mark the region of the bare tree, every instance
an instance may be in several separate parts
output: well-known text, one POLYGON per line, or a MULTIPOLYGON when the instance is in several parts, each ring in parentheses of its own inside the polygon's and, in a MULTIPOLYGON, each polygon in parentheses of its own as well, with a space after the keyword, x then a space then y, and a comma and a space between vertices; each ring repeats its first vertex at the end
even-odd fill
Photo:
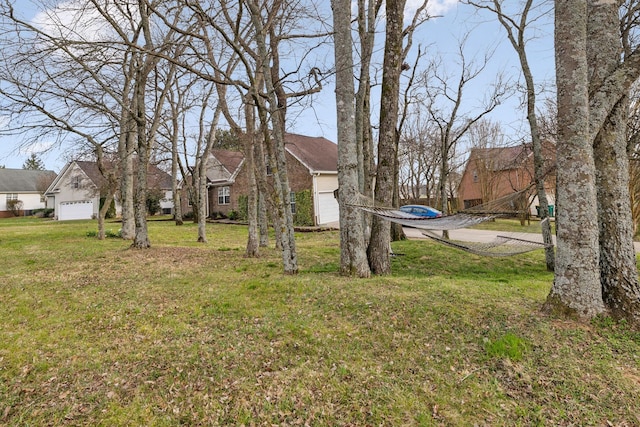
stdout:
POLYGON ((258 201, 258 188, 255 155, 256 138, 255 121, 255 107, 251 96, 247 94, 245 102, 245 110, 246 130, 244 146, 245 158, 245 167, 247 168, 249 185, 249 191, 247 203, 248 235, 246 249, 246 257, 255 257, 259 256, 259 246, 258 201))
MULTIPOLYGON (((2 4, 2 21, 6 31, 14 34, 17 45, 5 45, 2 51, 5 56, 2 62, 5 83, 2 88, 3 108, 11 114, 19 114, 13 122, 16 126, 8 131, 28 135, 28 140, 35 141, 45 136, 52 136, 59 141, 71 140, 74 144, 86 144, 95 157, 99 168, 108 185, 101 189, 106 201, 98 215, 98 238, 104 239, 104 218, 113 197, 120 174, 118 168, 114 167, 112 147, 115 133, 114 126, 119 118, 113 112, 120 98, 118 93, 105 83, 106 77, 113 70, 107 48, 101 44, 88 42, 83 38, 85 30, 82 22, 70 27, 57 19, 65 10, 54 9, 48 14, 49 21, 35 24, 18 17, 8 1, 2 4), (16 73, 15 64, 21 64, 20 71, 16 73), (20 39, 22 34, 30 34, 26 39, 20 39), (102 75, 93 68, 101 68, 102 75)), ((78 9, 72 8, 69 13, 78 13, 78 9)), ((94 22, 90 18, 83 23, 94 22)))
POLYGON ((193 198, 196 202, 194 209, 196 213, 198 228, 198 234, 197 241, 203 243, 207 243, 206 233, 207 203, 208 199, 207 194, 207 180, 208 162, 210 154, 216 139, 216 133, 221 113, 221 103, 217 103, 212 119, 207 120, 206 114, 210 111, 209 104, 215 91, 215 85, 210 85, 206 94, 202 100, 196 151, 195 156, 195 164, 193 168, 193 184, 192 188, 193 194, 193 198))
MULTIPOLYGON (((555 37, 556 41, 556 74, 558 93, 558 200, 560 207, 557 217, 557 233, 558 247, 554 283, 545 306, 548 311, 588 318, 606 311, 603 295, 602 274, 612 274, 611 270, 601 270, 596 187, 596 173, 593 144, 603 133, 618 133, 607 123, 640 74, 640 51, 636 48, 621 62, 612 67, 607 65, 613 56, 610 44, 619 30, 616 2, 597 2, 589 0, 566 0, 556 3, 555 37), (597 73, 592 81, 589 72, 589 52, 601 52, 603 65, 607 70, 601 75, 597 73)), ((637 304, 638 290, 632 286, 625 290, 626 283, 617 283, 621 290, 607 302, 614 315, 623 317, 637 325, 638 321, 637 304)))
POLYGON ((374 146, 371 119, 371 75, 372 59, 374 50, 376 30, 376 23, 383 1, 379 0, 372 1, 358 0, 357 24, 359 41, 359 69, 358 86, 355 95, 355 120, 358 168, 358 181, 360 193, 368 197, 373 197, 373 180, 375 168, 374 146))
POLYGON ((363 157, 358 155, 358 142, 356 132, 356 124, 353 119, 357 113, 354 105, 355 89, 353 79, 353 62, 352 41, 350 21, 350 0, 332 0, 334 36, 334 48, 336 68, 336 95, 339 155, 338 160, 338 174, 339 188, 338 197, 340 209, 340 233, 341 257, 340 274, 367 278, 370 274, 369 266, 366 255, 366 247, 363 226, 362 213, 351 204, 357 201, 356 195, 363 190, 359 159, 363 157))
POLYGON ((580 316, 591 317, 605 311, 599 277, 598 258, 598 229, 595 188, 595 168, 589 136, 589 106, 586 32, 587 24, 587 2, 583 0, 567 0, 556 3, 556 74, 558 93, 558 136, 557 159, 558 165, 557 180, 558 184, 557 193, 559 209, 557 215, 557 232, 558 248, 554 283, 546 304, 548 310, 569 310, 580 316))
POLYGON ((252 96, 263 131, 264 142, 273 172, 274 191, 271 195, 275 208, 276 235, 283 254, 284 273, 293 274, 297 273, 297 260, 292 217, 288 201, 290 195, 286 166, 284 139, 287 108, 298 100, 321 89, 317 71, 312 67, 307 78, 299 78, 301 65, 293 63, 294 72, 285 72, 279 55, 283 45, 320 36, 309 30, 309 11, 302 4, 278 1, 241 0, 237 2, 224 1, 220 4, 190 3, 189 7, 214 30, 221 40, 235 51, 244 68, 244 76, 225 76, 226 82, 237 87, 243 99, 247 93, 252 96))
MULTIPOLYGON (((595 138, 593 146, 595 163, 599 221, 600 273, 604 303, 615 318, 625 318, 640 326, 640 290, 633 239, 634 234, 629 189, 629 161, 627 153, 627 137, 628 97, 626 92, 612 109, 595 138)), ((618 67, 620 62, 622 46, 619 30, 620 26, 619 11, 616 2, 607 3, 589 2, 588 7, 587 40, 587 59, 589 66, 589 86, 590 92, 600 87, 604 79, 618 67)), ((627 43, 626 55, 631 54, 631 46, 627 43)))
MULTIPOLYGON (((480 120, 500 105, 504 98, 510 94, 511 90, 510 84, 499 73, 485 97, 484 104, 476 111, 465 111, 463 103, 465 92, 471 82, 480 76, 487 66, 493 52, 486 53, 479 61, 475 59, 468 61, 464 50, 468 33, 459 45, 458 53, 459 63, 459 74, 456 78, 448 74, 439 59, 433 60, 423 75, 424 101, 425 107, 435 126, 440 150, 439 191, 441 211, 446 215, 450 213, 447 186, 452 168, 451 163, 455 156, 458 144, 476 122, 480 120)), ((444 230, 443 235, 448 239, 448 232, 444 230)))
POLYGON ((513 16, 504 12, 503 6, 504 0, 491 0, 482 2, 468 1, 476 7, 488 10, 495 14, 498 20, 507 33, 507 37, 518 56, 526 86, 526 100, 527 116, 533 148, 534 166, 536 188, 540 209, 541 225, 543 241, 546 245, 545 256, 547 270, 553 271, 555 260, 553 241, 549 216, 549 206, 545 188, 545 178, 548 172, 546 167, 543 152, 541 133, 538 124, 536 113, 536 89, 526 50, 527 44, 526 32, 531 23, 537 21, 550 13, 546 1, 536 6, 542 9, 536 13, 533 0, 524 0, 521 11, 515 12, 513 16))
MULTIPOLYGON (((397 158, 397 128, 399 117, 400 74, 402 70, 403 56, 403 22, 406 0, 386 0, 386 30, 382 88, 380 108, 380 128, 378 146, 378 158, 374 198, 376 204, 382 205, 387 204, 393 197, 394 183, 397 158)), ((371 238, 367 252, 371 270, 376 274, 389 274, 391 270, 390 257, 390 222, 375 216, 372 221, 371 230, 371 238)))
POLYGON ((436 196, 437 172, 440 162, 439 157, 440 151, 428 122, 424 118, 419 108, 414 108, 415 112, 409 116, 401 134, 399 149, 400 195, 405 199, 409 199, 415 203, 424 194, 429 205, 434 203, 436 196))
POLYGON ((85 2, 67 2, 57 5, 43 4, 48 17, 37 25, 16 18, 11 2, 6 0, 3 4, 4 16, 15 26, 14 30, 27 31, 35 35, 31 40, 42 54, 46 48, 52 54, 40 56, 40 69, 45 74, 58 70, 47 78, 57 90, 53 92, 41 86, 38 93, 48 96, 50 103, 40 105, 48 120, 64 132, 76 133, 86 141, 89 134, 100 146, 94 146, 98 157, 107 146, 99 140, 117 143, 120 159, 121 199, 123 206, 123 237, 130 238, 131 203, 135 196, 135 226, 134 247, 149 247, 149 242, 146 227, 146 177, 148 162, 160 120, 160 114, 148 114, 147 104, 152 96, 157 108, 161 105, 167 87, 159 89, 149 81, 161 59, 175 40, 173 32, 157 25, 151 31, 152 7, 142 0, 129 4, 111 3, 105 4, 96 0, 85 2), (65 117, 60 115, 60 107, 72 104, 90 113, 80 118, 76 112, 65 117), (137 187, 133 195, 132 186, 134 151, 136 161, 137 187))

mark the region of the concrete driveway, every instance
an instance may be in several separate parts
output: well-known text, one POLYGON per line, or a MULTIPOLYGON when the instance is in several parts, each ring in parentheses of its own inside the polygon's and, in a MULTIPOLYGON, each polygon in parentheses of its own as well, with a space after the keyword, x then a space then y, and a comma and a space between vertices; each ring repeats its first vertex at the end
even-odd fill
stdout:
MULTIPOLYGON (((450 230, 449 235, 451 240, 474 242, 490 242, 498 235, 511 237, 538 242, 542 242, 542 235, 539 233, 517 233, 486 230, 466 229, 458 229, 456 230, 450 230)), ((412 239, 428 239, 422 233, 423 230, 409 227, 403 227, 406 237, 412 239)), ((439 236, 443 235, 441 231, 434 231, 439 236)), ((553 239, 555 244, 555 235, 553 239)))
MULTIPOLYGON (((449 230, 450 239, 454 240, 472 242, 491 242, 498 235, 533 241, 542 243, 542 237, 541 233, 521 233, 494 231, 488 230, 467 229, 449 230)), ((428 237, 424 236, 421 229, 409 227, 402 227, 408 239, 428 239, 428 237)), ((640 242, 634 242, 634 246, 636 253, 640 253, 640 242)), ((339 229, 339 222, 328 224, 333 228, 339 229)), ((441 236, 442 231, 435 231, 437 235, 441 236)), ((556 242, 554 234, 553 239, 554 245, 556 242)))
MULTIPOLYGON (((520 233, 493 231, 487 230, 465 229, 449 230, 450 239, 455 240, 471 242, 490 242, 498 235, 512 237, 542 243, 542 237, 541 233, 520 233)), ((402 227, 408 239, 429 239, 422 234, 422 230, 408 227, 402 227)), ((634 242, 634 246, 636 253, 640 253, 640 242, 634 242)), ((442 231, 436 231, 437 235, 441 236, 442 231)), ((556 243, 554 234, 553 238, 554 244, 556 243)))

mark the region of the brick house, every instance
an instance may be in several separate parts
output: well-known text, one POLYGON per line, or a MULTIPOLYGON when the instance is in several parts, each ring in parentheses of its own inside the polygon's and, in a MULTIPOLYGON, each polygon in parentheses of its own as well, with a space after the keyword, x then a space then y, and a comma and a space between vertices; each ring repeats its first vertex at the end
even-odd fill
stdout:
MULTIPOLYGON (((317 225, 338 221, 339 217, 338 204, 332 193, 338 188, 337 171, 337 145, 322 137, 312 137, 288 133, 285 136, 285 144, 287 168, 291 193, 289 197, 291 209, 298 218, 298 224, 317 225)), ((208 166, 208 211, 210 216, 217 214, 228 216, 234 211, 241 212, 249 193, 247 169, 245 168, 244 156, 240 151, 212 150, 208 166)))
MULTIPOLYGON (((458 187, 459 204, 462 209, 466 209, 495 200, 499 198, 522 190, 530 186, 534 181, 534 170, 533 153, 531 144, 523 144, 518 146, 489 148, 472 148, 458 187)), ((550 171, 545 178, 545 187, 550 206, 555 204, 555 144, 547 139, 543 144, 543 154, 546 163, 545 169, 550 171)), ((537 214, 537 197, 533 189, 531 199, 531 214, 537 214)))

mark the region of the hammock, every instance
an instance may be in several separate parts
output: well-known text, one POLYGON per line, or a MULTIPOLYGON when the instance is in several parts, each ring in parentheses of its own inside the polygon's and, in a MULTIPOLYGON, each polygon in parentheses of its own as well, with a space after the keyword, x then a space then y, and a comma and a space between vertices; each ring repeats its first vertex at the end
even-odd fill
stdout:
POLYGON ((521 214, 528 209, 530 202, 522 203, 529 198, 527 194, 533 187, 533 183, 529 187, 485 204, 476 206, 456 214, 437 218, 428 218, 415 215, 396 209, 350 204, 353 206, 387 220, 406 226, 422 229, 425 236, 443 244, 475 254, 485 256, 501 257, 515 255, 547 247, 544 243, 506 236, 498 236, 490 243, 481 243, 453 241, 439 237, 429 230, 454 230, 473 226, 500 216, 508 215, 521 214))
POLYGON ((462 242, 445 239, 425 230, 422 234, 431 239, 448 246, 482 256, 503 257, 516 255, 548 247, 543 243, 527 240, 514 237, 498 235, 493 241, 485 243, 471 242, 462 242))
POLYGON ((462 213, 436 218, 427 218, 408 213, 397 209, 369 207, 366 206, 352 205, 389 221, 406 226, 429 230, 451 230, 470 227, 495 218, 498 215, 477 215, 462 213))

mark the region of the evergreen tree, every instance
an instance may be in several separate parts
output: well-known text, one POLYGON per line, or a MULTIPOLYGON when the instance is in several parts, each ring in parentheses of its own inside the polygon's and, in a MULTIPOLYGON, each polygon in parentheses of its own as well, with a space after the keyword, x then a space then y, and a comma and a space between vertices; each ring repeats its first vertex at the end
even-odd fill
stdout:
POLYGON ((45 170, 45 166, 41 159, 34 153, 32 153, 30 157, 25 161, 22 167, 23 169, 32 170, 45 170))

